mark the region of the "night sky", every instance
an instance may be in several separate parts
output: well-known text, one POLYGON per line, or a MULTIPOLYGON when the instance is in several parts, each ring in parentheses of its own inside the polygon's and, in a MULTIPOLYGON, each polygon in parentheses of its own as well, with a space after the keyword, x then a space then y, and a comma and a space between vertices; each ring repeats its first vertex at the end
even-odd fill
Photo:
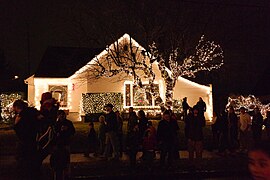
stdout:
POLYGON ((176 42, 181 42, 181 47, 186 54, 190 53, 203 33, 209 40, 213 40, 221 45, 224 51, 225 65, 218 71, 211 73, 201 73, 196 80, 202 83, 213 83, 217 94, 227 94, 231 93, 246 94, 251 93, 261 95, 269 94, 270 37, 270 4, 268 0, 239 0, 235 1, 195 0, 147 1, 141 0, 133 1, 129 0, 107 1, 68 0, 62 1, 48 0, 44 1, 32 0, 0 0, 0 48, 13 71, 21 77, 34 73, 45 51, 48 46, 81 47, 103 47, 127 32, 143 46, 155 41, 167 47, 176 42))

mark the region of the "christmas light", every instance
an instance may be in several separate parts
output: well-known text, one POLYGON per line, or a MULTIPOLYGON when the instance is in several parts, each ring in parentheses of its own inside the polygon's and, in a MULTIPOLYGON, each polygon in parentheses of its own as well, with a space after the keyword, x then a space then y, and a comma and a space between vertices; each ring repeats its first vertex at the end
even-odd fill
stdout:
POLYGON ((149 46, 150 50, 149 54, 151 54, 151 59, 156 59, 159 63, 159 68, 163 78, 166 84, 166 95, 165 93, 166 101, 165 105, 168 109, 172 106, 173 98, 173 90, 175 86, 177 79, 182 76, 195 77, 195 74, 200 71, 211 71, 215 69, 219 69, 223 64, 223 58, 224 58, 222 49, 220 45, 213 43, 215 42, 206 41, 204 36, 202 36, 197 45, 195 49, 195 53, 184 59, 179 59, 181 52, 179 48, 173 49, 169 52, 168 60, 170 71, 167 70, 165 63, 165 57, 164 53, 160 52, 159 51, 155 43, 149 46))
POLYGON ((239 112, 241 107, 245 107, 248 111, 253 111, 257 106, 260 109, 261 113, 265 118, 266 116, 267 111, 270 111, 270 103, 266 104, 262 104, 260 100, 253 95, 248 95, 250 96, 245 97, 241 95, 242 96, 234 96, 228 97, 228 102, 226 106, 227 111, 229 108, 230 107, 234 107, 234 108, 238 114, 239 112))
POLYGON ((18 93, 14 93, 8 94, 2 93, 4 94, 0 94, 0 100, 1 104, 0 102, 1 110, 1 116, 5 122, 10 122, 14 116, 15 115, 12 109, 12 106, 14 101, 19 99, 23 99, 23 98, 22 94, 18 93))
POLYGON ((123 108, 123 97, 121 93, 83 93, 82 96, 82 107, 84 114, 96 113, 100 113, 104 112, 104 106, 109 103, 114 105, 114 110, 119 110, 120 112, 123 108))

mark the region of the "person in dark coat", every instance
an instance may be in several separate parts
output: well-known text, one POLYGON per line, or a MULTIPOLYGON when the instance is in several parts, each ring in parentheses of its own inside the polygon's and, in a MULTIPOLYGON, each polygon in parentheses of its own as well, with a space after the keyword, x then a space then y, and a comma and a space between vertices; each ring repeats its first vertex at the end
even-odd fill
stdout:
POLYGON ((183 112, 183 118, 184 122, 186 117, 187 117, 189 108, 190 108, 189 104, 187 102, 187 97, 184 97, 183 100, 182 104, 183 112))
POLYGON ((256 142, 260 141, 262 137, 262 130, 263 120, 263 116, 262 116, 258 107, 257 106, 254 110, 254 114, 252 119, 252 123, 251 127, 253 135, 253 140, 256 142))
POLYGON ((118 125, 118 130, 117 135, 119 143, 119 151, 120 157, 122 157, 123 151, 123 120, 121 116, 119 111, 114 112, 116 113, 118 125))
POLYGON ((136 165, 136 156, 139 150, 140 142, 140 136, 138 122, 134 127, 132 131, 130 131, 130 132, 127 136, 127 143, 126 141, 127 148, 127 152, 129 156, 130 162, 131 169, 132 167, 133 169, 136 165))
POLYGON ((56 143, 67 147, 67 149, 70 149, 71 137, 74 136, 75 132, 75 129, 71 120, 66 119, 66 114, 63 110, 59 110, 57 114, 57 120, 55 124, 56 138, 56 143))
POLYGON ((85 153, 85 157, 89 157, 89 153, 93 153, 94 156, 96 156, 97 150, 97 144, 98 144, 97 142, 98 140, 96 132, 94 128, 94 123, 92 122, 90 122, 89 125, 88 141, 88 147, 85 153))
POLYGON ((65 111, 61 110, 60 109, 57 113, 57 120, 54 126, 55 131, 55 135, 54 144, 51 157, 50 158, 50 163, 55 173, 55 176, 59 178, 66 178, 70 176, 70 150, 71 138, 75 133, 75 129, 72 122, 70 120, 66 119, 66 115, 65 111))
POLYGON ((194 159, 194 152, 196 152, 196 157, 197 159, 201 159, 202 158, 203 146, 203 128, 205 125, 205 121, 204 117, 199 115, 199 108, 196 106, 194 106, 193 109, 193 115, 190 119, 188 133, 188 143, 189 159, 192 160, 194 159))
POLYGON ((220 131, 220 135, 219 150, 219 154, 223 156, 226 155, 226 150, 228 150, 228 123, 229 125, 228 120, 228 113, 225 111, 224 110, 221 114, 220 119, 220 123, 219 127, 220 131))
POLYGON ((133 131, 133 130, 135 126, 136 124, 137 126, 138 120, 138 116, 137 118, 136 111, 135 113, 133 107, 130 107, 129 110, 129 114, 127 126, 127 131, 128 133, 132 131, 133 131))
POLYGON ((184 129, 186 141, 190 138, 187 137, 189 136, 189 132, 188 132, 190 128, 190 123, 191 119, 193 116, 193 109, 191 108, 189 108, 189 111, 187 116, 184 122, 185 122, 185 126, 184 129))
POLYGON ((119 144, 117 136, 118 130, 118 126, 117 117, 114 111, 112 110, 113 106, 112 104, 108 104, 105 106, 107 113, 105 117, 106 131, 105 154, 106 158, 108 158, 110 154, 111 150, 111 146, 113 149, 113 158, 114 160, 118 160, 120 155, 119 152, 119 144))
POLYGON ((204 113, 206 112, 206 104, 200 96, 198 103, 197 101, 196 107, 198 108, 199 114, 199 115, 204 117, 204 113))
POLYGON ((138 113, 138 118, 139 122, 138 122, 140 137, 141 143, 144 135, 144 134, 148 127, 148 119, 147 119, 144 111, 142 110, 141 109, 138 113))
POLYGON ((160 156, 160 160, 161 166, 164 166, 165 164, 166 158, 167 160, 167 164, 168 166, 172 166, 173 161, 175 153, 175 146, 177 139, 177 129, 179 128, 176 121, 171 121, 170 113, 169 110, 165 110, 163 114, 163 119, 159 122, 157 132, 157 137, 161 152, 160 156))
POLYGON ((237 149, 239 145, 238 138, 238 127, 239 129, 238 124, 239 124, 237 115, 236 114, 233 107, 231 107, 230 106, 228 115, 229 131, 229 137, 230 151, 233 153, 237 149))
POLYGON ((28 107, 28 104, 21 100, 16 100, 13 104, 13 109, 16 114, 14 128, 16 134, 18 138, 18 142, 16 159, 18 164, 18 176, 22 179, 38 179, 40 167, 41 165, 37 149, 36 138, 38 131, 37 123, 40 113, 36 109, 28 107))

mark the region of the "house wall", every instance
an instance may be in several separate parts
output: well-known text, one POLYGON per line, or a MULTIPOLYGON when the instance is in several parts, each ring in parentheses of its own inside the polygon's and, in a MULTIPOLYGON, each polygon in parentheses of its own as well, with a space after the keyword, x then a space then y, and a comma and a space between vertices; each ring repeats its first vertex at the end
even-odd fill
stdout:
POLYGON ((212 87, 201 85, 180 77, 177 82, 174 91, 174 99, 182 99, 185 97, 187 97, 188 104, 192 107, 198 102, 200 96, 202 98, 206 104, 206 108, 207 108, 205 115, 205 116, 207 120, 211 120, 212 118, 213 109, 212 94, 212 87))
POLYGON ((40 109, 40 102, 42 93, 50 91, 49 90, 49 85, 64 85, 68 86, 67 103, 67 107, 62 107, 59 109, 67 110, 69 111, 68 118, 71 120, 76 121, 80 120, 79 116, 80 108, 81 94, 86 91, 86 85, 77 83, 77 81, 75 80, 71 80, 68 78, 33 78, 34 86, 34 94, 30 85, 28 83, 28 101, 32 100, 34 102, 33 105, 38 109, 40 109))
MULTIPOLYGON (((212 91, 211 87, 201 85, 180 77, 177 82, 174 91, 174 99, 178 99, 179 100, 185 98, 183 97, 188 97, 188 102, 190 106, 194 106, 198 101, 199 97, 202 97, 205 102, 207 106, 207 113, 205 113, 206 119, 210 120, 212 116, 212 91)), ((88 81, 87 86, 87 92, 95 93, 110 92, 117 92, 124 93, 124 83, 128 81, 133 81, 132 77, 123 79, 119 78, 124 75, 120 74, 119 75, 109 78, 101 78, 96 80, 92 80, 88 81)), ((153 63, 153 70, 156 76, 155 81, 155 83, 159 84, 161 98, 165 101, 166 86, 164 81, 158 68, 157 62, 153 63)), ((143 79, 143 83, 147 83, 147 81, 143 79)))
POLYGON ((34 76, 33 76, 29 77, 29 78, 25 80, 25 82, 28 86, 28 96, 27 94, 29 104, 35 106, 35 89, 34 80, 34 76))

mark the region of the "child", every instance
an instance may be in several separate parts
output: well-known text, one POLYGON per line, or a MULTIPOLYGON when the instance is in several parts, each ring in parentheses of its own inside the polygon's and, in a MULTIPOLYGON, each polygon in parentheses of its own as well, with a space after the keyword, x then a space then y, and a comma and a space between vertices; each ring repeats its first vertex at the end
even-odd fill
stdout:
POLYGON ((269 141, 262 141, 254 146, 249 152, 248 155, 249 160, 248 164, 249 170, 254 180, 255 179, 269 179, 270 175, 270 145, 269 141))
POLYGON ((145 131, 145 135, 143 139, 143 159, 146 163, 147 167, 151 169, 151 167, 150 167, 155 157, 155 150, 157 143, 156 135, 156 131, 154 127, 153 128, 152 123, 153 122, 149 121, 148 129, 145 131))
POLYGON ((96 132, 94 128, 94 123, 92 122, 90 122, 89 125, 88 143, 88 147, 84 155, 86 156, 84 157, 89 157, 89 154, 92 153, 93 153, 94 156, 96 156, 97 142, 97 137, 96 132))
POLYGON ((127 139, 127 149, 130 160, 130 164, 131 168, 134 168, 136 164, 136 156, 139 149, 139 138, 140 136, 138 124, 139 123, 135 124, 134 128, 129 132, 127 139))
POLYGON ((106 132, 105 117, 106 116, 101 115, 99 118, 99 123, 100 121, 98 134, 99 146, 99 151, 100 155, 103 155, 104 153, 105 148, 106 132))

